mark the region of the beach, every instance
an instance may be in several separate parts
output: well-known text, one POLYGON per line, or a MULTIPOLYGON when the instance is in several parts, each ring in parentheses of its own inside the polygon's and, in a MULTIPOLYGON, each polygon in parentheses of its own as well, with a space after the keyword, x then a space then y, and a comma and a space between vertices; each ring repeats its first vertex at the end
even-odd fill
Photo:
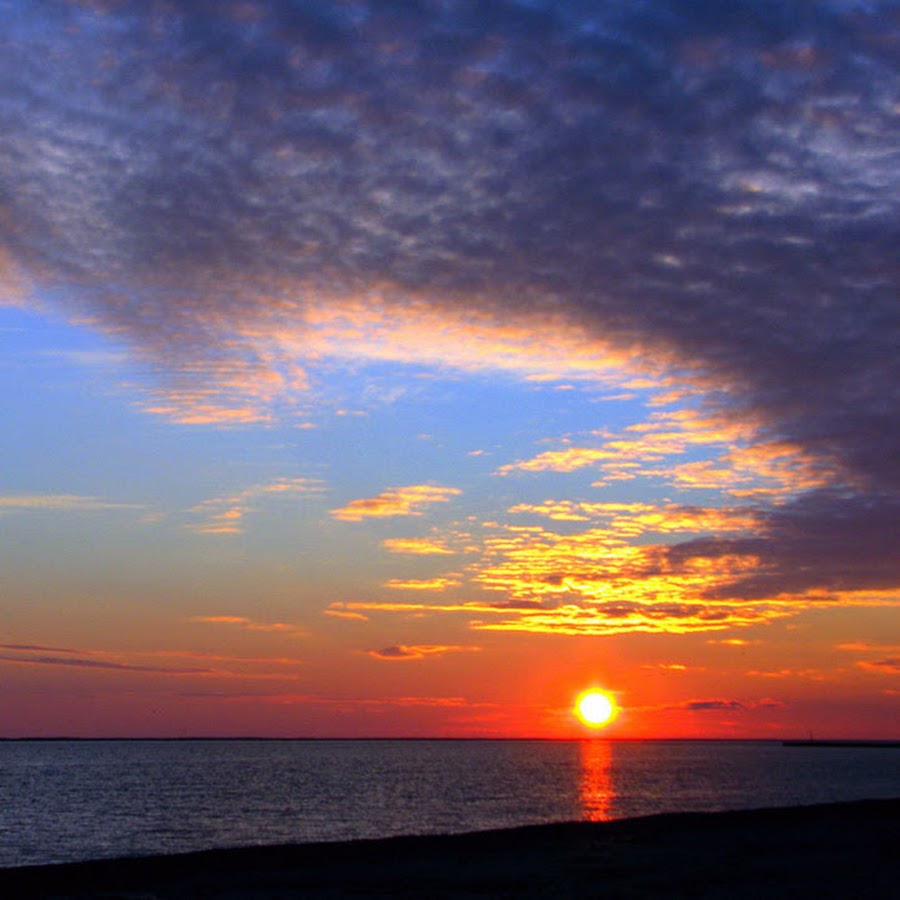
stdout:
POLYGON ((571 822, 447 836, 404 837, 362 841, 247 848, 0 870, 0 896, 20 898, 162 898, 367 897, 603 897, 786 898, 889 897, 900 883, 900 857, 896 854, 900 798, 800 807, 729 812, 668 814, 607 822, 571 822))

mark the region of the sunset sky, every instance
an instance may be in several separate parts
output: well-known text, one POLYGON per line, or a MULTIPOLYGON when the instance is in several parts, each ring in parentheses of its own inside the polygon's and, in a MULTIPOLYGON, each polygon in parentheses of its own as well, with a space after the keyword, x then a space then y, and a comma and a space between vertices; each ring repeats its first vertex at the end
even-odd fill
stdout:
POLYGON ((611 693, 619 712, 601 733, 615 737, 900 737, 900 301, 900 6, 875 0, 671 0, 372 0, 368 2, 99 0, 0 3, 0 736, 580 736, 589 732, 571 711, 577 694, 593 686, 611 693))

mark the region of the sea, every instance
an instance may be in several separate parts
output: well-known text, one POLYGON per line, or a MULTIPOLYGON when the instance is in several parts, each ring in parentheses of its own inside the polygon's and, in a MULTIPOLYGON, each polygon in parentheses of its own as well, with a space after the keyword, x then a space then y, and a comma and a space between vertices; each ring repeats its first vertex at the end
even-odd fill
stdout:
POLYGON ((415 834, 444 834, 573 820, 598 821, 677 811, 717 811, 900 796, 900 751, 895 747, 790 747, 763 741, 318 740, 29 740, 0 742, 0 867, 16 866, 268 844, 345 840, 415 834))

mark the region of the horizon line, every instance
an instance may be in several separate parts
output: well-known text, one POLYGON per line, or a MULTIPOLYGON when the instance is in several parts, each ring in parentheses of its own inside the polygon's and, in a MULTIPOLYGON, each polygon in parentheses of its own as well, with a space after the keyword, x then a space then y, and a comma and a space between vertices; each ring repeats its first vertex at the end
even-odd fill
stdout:
POLYGON ((487 741, 494 742, 570 742, 603 741, 614 743, 664 742, 738 742, 779 743, 790 746, 900 746, 900 738, 850 738, 830 737, 820 738, 695 736, 691 737, 605 737, 599 734, 567 737, 527 736, 282 736, 246 735, 112 736, 85 736, 61 735, 39 736, 0 736, 0 743, 21 742, 76 742, 99 741, 116 742, 139 741, 165 742, 208 741, 220 742, 235 741, 271 742, 406 742, 422 741, 463 742, 487 741))

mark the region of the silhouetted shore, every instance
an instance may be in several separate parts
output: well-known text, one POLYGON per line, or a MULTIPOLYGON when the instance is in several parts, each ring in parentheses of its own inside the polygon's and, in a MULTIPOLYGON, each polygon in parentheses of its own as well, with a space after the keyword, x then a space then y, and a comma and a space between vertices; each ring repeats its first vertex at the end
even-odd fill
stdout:
POLYGON ((566 823, 442 837, 405 837, 371 841, 246 848, 177 855, 0 870, 0 896, 18 898, 152 897, 159 898, 368 897, 590 897, 801 898, 890 897, 900 882, 900 867, 895 844, 900 819, 900 798, 794 808, 717 813, 672 814, 604 823, 566 823))

